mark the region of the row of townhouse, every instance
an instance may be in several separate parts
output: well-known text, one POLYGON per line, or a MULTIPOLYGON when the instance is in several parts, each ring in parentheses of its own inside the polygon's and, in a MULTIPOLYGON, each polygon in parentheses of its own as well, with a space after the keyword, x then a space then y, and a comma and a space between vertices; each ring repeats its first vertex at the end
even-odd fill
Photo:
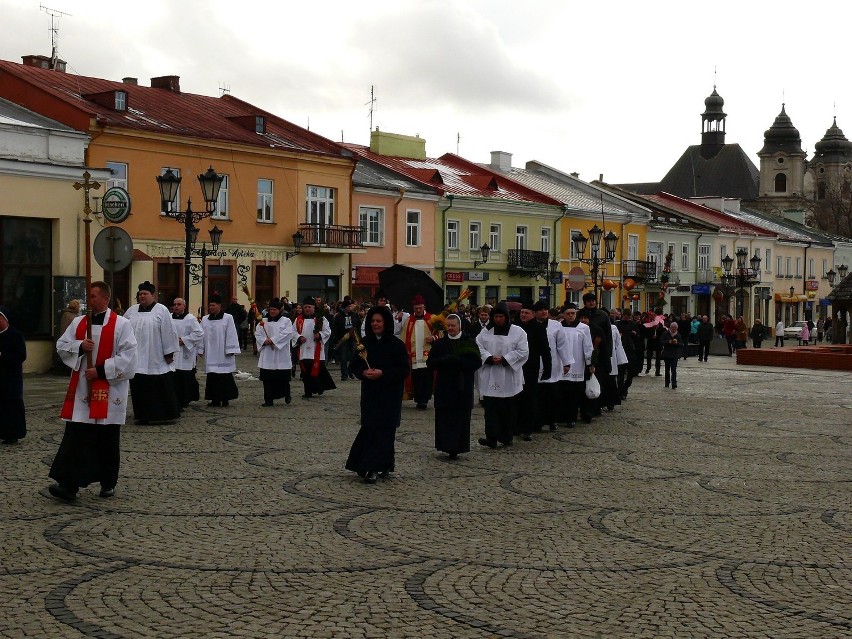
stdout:
MULTIPOLYGON (((379 271, 397 262, 424 270, 443 286, 449 302, 469 288, 474 304, 544 299, 554 306, 600 288, 601 305, 653 309, 659 298, 663 262, 669 249, 676 255, 667 293, 668 312, 734 313, 738 299, 746 317, 794 319, 823 310, 825 265, 850 264, 848 249, 838 260, 839 242, 804 239, 791 230, 773 230, 731 209, 732 201, 696 203, 666 195, 638 196, 601 183, 591 184, 536 161, 513 168, 510 153, 493 152, 489 163, 476 163, 452 154, 427 159, 423 138, 372 131, 369 146, 333 142, 230 95, 215 98, 181 92, 179 78, 165 75, 142 87, 133 77, 115 81, 71 75, 45 68, 45 58, 29 55, 22 64, 0 61, 0 126, 4 127, 0 156, 0 185, 7 196, 0 204, 0 301, 28 318, 22 327, 32 347, 28 370, 44 370, 48 365, 59 312, 72 297, 83 298, 82 193, 72 188, 86 169, 106 187, 121 186, 132 196, 132 215, 120 225, 132 238, 132 254, 125 268, 106 271, 95 265, 94 276, 112 281, 117 303, 126 308, 141 281, 154 282, 161 301, 188 296, 192 310, 203 307, 204 288, 247 305, 245 290, 262 303, 274 297, 372 300, 376 296, 379 271), (194 250, 187 270, 185 227, 161 201, 156 178, 169 170, 183 177, 176 212, 205 208, 195 177, 210 167, 224 178, 212 216, 197 222, 200 246, 213 228, 223 231, 219 245, 199 260, 194 250), (722 278, 723 258, 741 247, 764 257, 760 277, 744 291, 732 291, 722 278), (774 256, 810 267, 822 289, 802 280, 801 293, 792 294, 770 278, 769 262, 774 256), (572 238, 596 228, 618 238, 593 283, 589 261, 591 246, 580 256, 572 238)), ((110 225, 96 213, 93 235, 110 225)), ((92 191, 95 212, 102 191, 92 191)))

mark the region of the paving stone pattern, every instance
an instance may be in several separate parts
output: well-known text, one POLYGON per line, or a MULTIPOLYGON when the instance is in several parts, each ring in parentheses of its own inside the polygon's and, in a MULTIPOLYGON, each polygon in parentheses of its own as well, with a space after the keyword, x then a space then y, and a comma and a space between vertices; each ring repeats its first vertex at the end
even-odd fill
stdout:
MULTIPOLYGON (((71 505, 49 497, 47 470, 61 438, 59 411, 66 380, 48 376, 26 378, 29 436, 18 445, 0 447, 2 560, 0 564, 0 637, 315 637, 532 638, 555 637, 852 637, 852 403, 849 373, 735 366, 731 358, 718 357, 703 365, 692 359, 680 365, 678 390, 667 390, 654 374, 636 379, 628 402, 589 425, 539 434, 508 449, 478 449, 454 462, 433 450, 433 413, 406 405, 397 441, 397 473, 370 487, 342 468, 357 428, 359 383, 350 381, 322 397, 303 402, 295 391, 292 405, 263 408, 259 381, 239 381, 240 397, 227 408, 208 408, 199 402, 174 425, 126 426, 122 434, 122 472, 115 499, 100 499, 93 485, 71 505)), ((254 357, 241 355, 240 369, 256 372, 254 357)), ((482 432, 483 414, 474 410, 474 441, 482 432)))

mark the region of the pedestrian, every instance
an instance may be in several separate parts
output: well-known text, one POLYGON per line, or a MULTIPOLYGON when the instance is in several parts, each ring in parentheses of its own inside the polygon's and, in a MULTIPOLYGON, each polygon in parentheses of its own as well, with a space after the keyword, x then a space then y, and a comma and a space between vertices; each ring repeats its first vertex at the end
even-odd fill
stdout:
POLYGON ((198 348, 202 345, 204 332, 200 322, 195 316, 187 312, 186 304, 184 298, 176 298, 173 303, 172 322, 178 337, 178 350, 173 361, 176 383, 175 388, 179 405, 183 408, 187 408, 191 402, 198 401, 200 397, 199 384, 196 377, 197 370, 196 365, 198 348))
POLYGON ((294 323, 295 331, 293 339, 291 343, 297 347, 296 360, 299 364, 301 377, 304 389, 303 399, 310 399, 314 394, 321 395, 327 390, 332 390, 336 387, 326 367, 324 344, 329 341, 331 334, 331 327, 324 314, 324 306, 317 309, 315 299, 309 296, 304 298, 302 305, 302 314, 297 317, 294 323))
POLYGON ((699 348, 698 353, 698 361, 708 362, 710 346, 715 334, 715 328, 709 320, 709 316, 705 315, 701 317, 701 322, 698 327, 696 333, 699 348))
POLYGON ((458 454, 470 452, 470 430, 471 412, 473 407, 474 379, 475 373, 482 365, 478 348, 474 339, 467 336, 462 332, 462 320, 458 314, 449 314, 446 320, 446 335, 434 342, 427 358, 427 367, 434 375, 435 435, 435 449, 448 454, 450 459, 456 459, 458 454))
POLYGON ((0 442, 9 445, 14 444, 27 435, 23 390, 23 363, 27 358, 26 344, 22 333, 12 326, 9 319, 11 313, 7 307, 0 305, 0 402, 3 408, 0 412, 0 442))
POLYGON ((540 300, 534 305, 536 321, 542 324, 545 328, 550 354, 551 365, 549 374, 545 374, 546 370, 542 367, 537 386, 537 416, 538 420, 535 426, 535 431, 541 431, 546 424, 551 432, 557 430, 557 423, 561 418, 559 389, 562 376, 574 361, 569 349, 568 341, 562 329, 561 323, 555 318, 560 315, 558 309, 549 309, 547 304, 540 300))
POLYGON ((623 349, 627 358, 627 363, 619 366, 618 375, 618 383, 619 397, 622 401, 626 399, 634 377, 641 371, 643 353, 637 345, 636 338, 639 332, 638 326, 634 319, 631 308, 624 308, 621 314, 621 318, 615 323, 619 332, 623 349))
POLYGON ((735 333, 734 337, 735 343, 735 350, 738 348, 746 348, 746 344, 748 337, 749 331, 743 317, 741 316, 737 318, 735 325, 735 333))
POLYGON ((520 327, 512 325, 507 304, 501 301, 492 310, 490 318, 490 328, 480 332, 476 340, 483 366, 479 371, 479 387, 485 413, 485 437, 479 438, 478 444, 495 449, 499 441, 505 446, 511 446, 517 418, 517 397, 524 386, 523 366, 529 356, 529 351, 526 334, 520 327))
POLYGON ((291 404, 291 393, 290 382, 292 367, 290 347, 295 331, 292 322, 282 314, 282 304, 277 299, 269 303, 267 318, 257 323, 254 338, 259 354, 258 364, 260 379, 263 385, 264 401, 261 407, 273 407, 275 399, 283 398, 286 404, 291 404))
POLYGON ((356 337, 360 330, 360 319, 356 310, 356 303, 347 296, 340 305, 339 312, 334 316, 332 339, 334 340, 337 357, 340 363, 341 381, 355 379, 354 375, 349 372, 349 364, 354 356, 357 343, 356 337))
POLYGON ((652 355, 654 357, 655 371, 655 376, 661 376, 661 354, 660 339, 665 330, 665 323, 661 308, 657 308, 655 313, 648 313, 647 321, 642 324, 644 336, 646 340, 646 367, 645 374, 648 375, 651 370, 652 355))
POLYGON ((531 300, 523 303, 519 316, 520 321, 518 325, 526 333, 528 348, 528 357, 522 368, 523 372, 523 387, 518 397, 518 418, 515 423, 515 436, 522 436, 523 441, 531 441, 533 431, 540 421, 539 412, 544 408, 539 401, 538 392, 538 383, 540 379, 549 379, 552 373, 552 360, 546 327, 535 318, 535 307, 531 300))
MULTIPOLYGON (((63 309, 60 315, 58 330, 56 334, 57 339, 62 335, 73 320, 79 316, 81 306, 80 301, 76 299, 71 299, 65 309, 63 309)), ((52 371, 58 374, 67 375, 67 368, 59 356, 54 342, 52 371)))
POLYGON ((810 332, 811 330, 809 326, 807 321, 803 323, 800 335, 800 341, 802 345, 807 346, 809 345, 810 337, 810 332))
POLYGON ((57 342, 57 349, 62 359, 72 372, 61 414, 66 423, 62 440, 48 475, 58 483, 47 488, 52 496, 64 501, 76 500, 78 489, 97 482, 101 485, 100 496, 106 498, 114 496, 120 468, 120 428, 125 423, 130 380, 136 372, 137 343, 131 324, 108 307, 111 296, 110 286, 100 280, 91 283, 88 292, 88 307, 92 310, 91 337, 87 337, 88 317, 75 318, 57 342))
POLYGON ((209 297, 208 308, 209 314, 202 319, 203 339, 198 355, 204 357, 207 376, 205 391, 205 398, 208 402, 207 407, 228 407, 230 400, 238 398, 239 393, 233 375, 236 370, 236 354, 241 352, 236 324, 233 316, 223 311, 222 297, 215 293, 209 297))
POLYGON ((238 340, 241 350, 245 350, 247 341, 248 321, 248 315, 245 307, 240 304, 236 295, 231 298, 231 302, 226 309, 225 312, 232 316, 236 325, 238 333, 238 340))
POLYGON ((614 319, 613 323, 610 327, 613 343, 613 349, 611 357, 611 365, 610 376, 612 383, 616 388, 616 393, 610 397, 606 404, 607 409, 610 411, 614 410, 614 405, 620 405, 622 400, 623 385, 623 381, 629 361, 625 350, 622 343, 621 335, 616 324, 614 319), (617 381, 622 379, 621 386, 617 381))
POLYGON ((816 323, 817 337, 817 342, 822 343, 824 336, 824 320, 821 318, 819 318, 816 323))
POLYGON ((762 341, 768 336, 768 333, 766 327, 760 319, 755 319, 755 322, 750 332, 750 336, 752 340, 754 348, 761 348, 762 341))
POLYGON ((610 375, 613 343, 609 313, 597 307, 597 299, 594 293, 587 293, 582 296, 583 308, 578 311, 578 317, 582 322, 584 317, 587 318, 594 345, 598 355, 595 365, 595 375, 601 387, 600 397, 595 401, 593 415, 600 414, 600 406, 604 405, 609 406, 615 404, 617 392, 616 380, 610 375))
POLYGON ((432 343, 436 338, 431 321, 432 316, 425 310, 425 299, 419 294, 412 299, 412 314, 404 316, 401 324, 400 335, 409 354, 411 371, 410 376, 406 383, 406 397, 414 400, 417 409, 425 410, 432 395, 433 376, 427 369, 426 362, 432 343))
POLYGON ((784 328, 785 328, 783 320, 779 319, 775 327, 775 340, 774 347, 784 347, 784 328))
POLYGON ((677 366, 681 353, 682 347, 681 338, 678 332, 678 324, 675 322, 671 322, 667 330, 660 338, 662 352, 662 356, 665 366, 665 387, 667 388, 671 385, 671 389, 677 389, 677 366))
POLYGON ((727 342, 729 356, 732 356, 736 348, 736 323, 733 317, 728 315, 724 317, 722 325, 722 332, 727 342))
POLYGON ((563 373, 560 383, 560 389, 563 399, 562 411, 566 418, 566 423, 569 428, 573 428, 576 424, 578 413, 585 423, 590 423, 592 419, 591 412, 591 401, 585 394, 585 383, 593 373, 592 358, 594 351, 591 335, 588 326, 577 319, 578 308, 574 303, 567 303, 563 309, 563 332, 567 341, 570 358, 574 360, 567 371, 563 373))
POLYGON ((130 322, 137 340, 137 370, 130 384, 134 418, 137 424, 147 424, 153 421, 164 422, 175 420, 180 416, 181 407, 175 391, 176 381, 172 364, 178 348, 178 337, 168 309, 156 301, 154 285, 148 280, 138 286, 138 303, 127 309, 124 318, 130 322))
POLYGON ((350 369, 361 382, 360 410, 361 416, 361 426, 352 446, 345 466, 347 470, 355 472, 367 483, 374 484, 379 476, 384 477, 395 470, 395 434, 400 424, 405 380, 409 372, 409 357, 403 343, 394 337, 394 321, 390 309, 383 305, 370 308, 365 319, 369 330, 362 343, 358 354, 350 364, 350 369))

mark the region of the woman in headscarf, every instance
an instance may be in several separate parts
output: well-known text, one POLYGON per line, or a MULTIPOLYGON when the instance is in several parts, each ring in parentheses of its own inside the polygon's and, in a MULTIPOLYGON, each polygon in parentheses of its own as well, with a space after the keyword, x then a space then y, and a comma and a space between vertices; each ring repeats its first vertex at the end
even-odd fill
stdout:
POLYGON ((458 314, 450 314, 446 320, 446 335, 433 343, 427 359, 427 368, 434 372, 435 434, 435 449, 448 453, 450 459, 456 459, 459 453, 470 452, 470 424, 473 401, 474 373, 482 365, 478 347, 473 339, 463 334, 461 330, 462 320, 458 314))
POLYGON ((395 433, 401 421, 402 401, 405 380, 409 373, 409 357, 403 342, 394 337, 394 323, 390 310, 384 306, 374 306, 368 312, 366 318, 368 328, 362 343, 358 348, 358 354, 350 363, 349 370, 361 383, 361 427, 352 446, 345 467, 361 476, 366 483, 375 483, 378 476, 385 477, 394 470, 394 457, 395 433))
POLYGON ((9 312, 5 306, 0 306, 0 404, 3 408, 0 412, 0 438, 3 444, 13 444, 26 435, 25 411, 23 397, 23 363, 27 358, 25 341, 22 333, 10 325, 9 312))

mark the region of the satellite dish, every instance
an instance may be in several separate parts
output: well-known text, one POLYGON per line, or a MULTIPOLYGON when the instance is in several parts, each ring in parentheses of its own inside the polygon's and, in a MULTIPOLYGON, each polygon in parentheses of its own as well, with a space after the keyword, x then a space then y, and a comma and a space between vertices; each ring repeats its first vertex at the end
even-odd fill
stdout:
POLYGON ((133 243, 129 234, 121 228, 116 226, 109 226, 100 231, 93 242, 93 251, 96 262, 106 271, 114 272, 123 270, 131 263, 133 255, 133 243))

